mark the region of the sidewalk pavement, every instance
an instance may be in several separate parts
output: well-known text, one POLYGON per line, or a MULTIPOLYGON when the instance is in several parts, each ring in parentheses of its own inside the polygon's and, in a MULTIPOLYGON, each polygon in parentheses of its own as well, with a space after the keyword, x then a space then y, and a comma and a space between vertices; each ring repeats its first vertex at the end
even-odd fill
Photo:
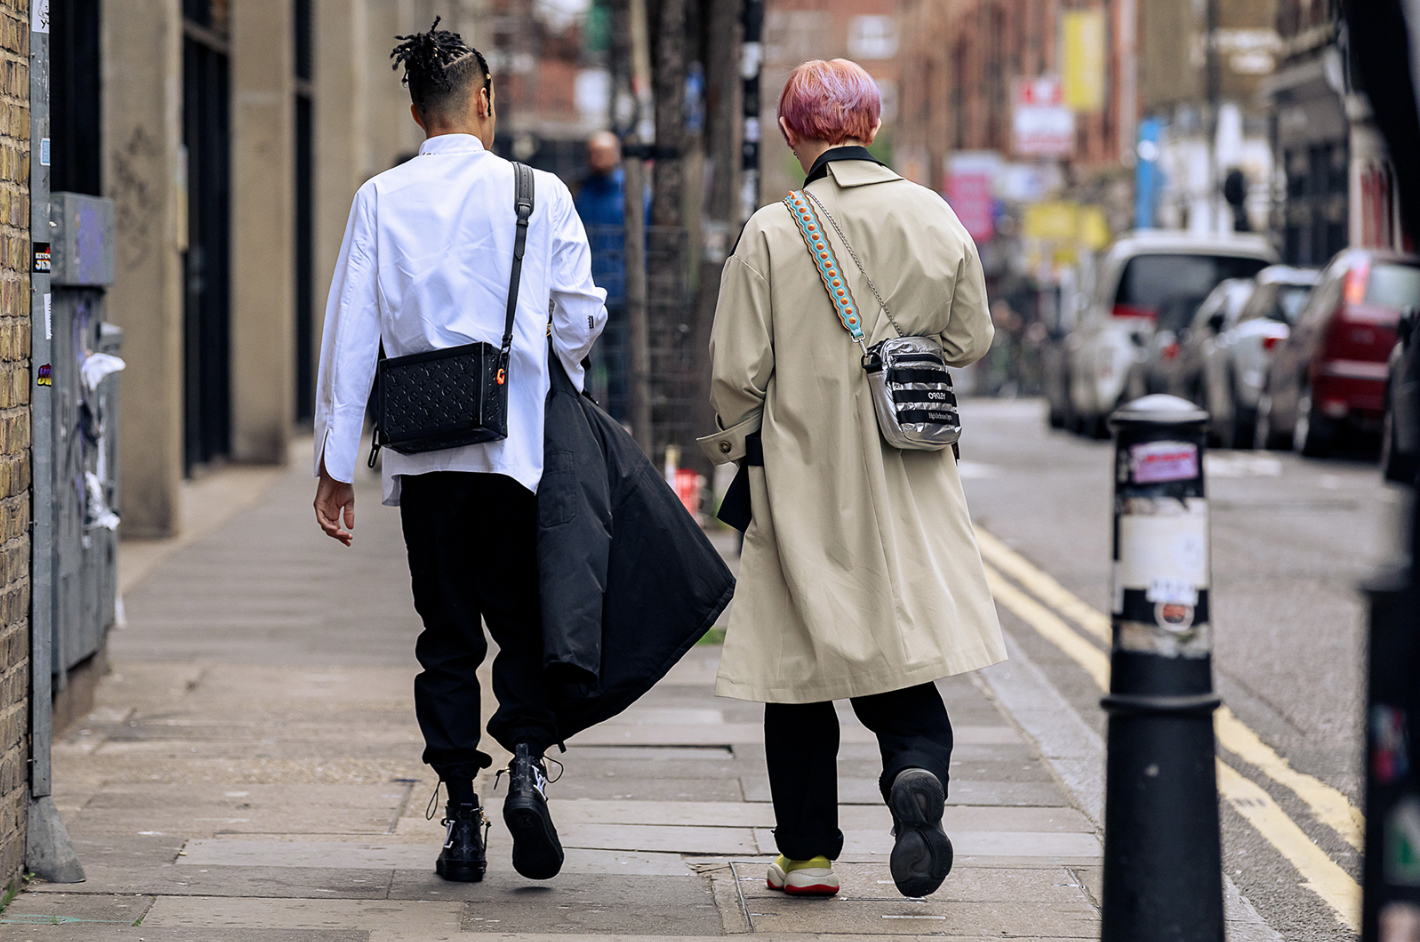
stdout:
MULTIPOLYGON (((360 479, 355 546, 347 551, 321 535, 312 520, 310 473, 299 463, 218 528, 155 560, 126 593, 127 626, 110 636, 111 671, 101 683, 95 712, 54 743, 55 798, 89 879, 78 885, 31 884, 0 917, 0 940, 148 940, 152 942, 395 942, 456 939, 687 938, 750 934, 781 938, 917 937, 1067 939, 1097 938, 1101 846, 1095 821, 1072 803, 1069 761, 1051 766, 981 675, 941 682, 958 743, 944 824, 956 847, 956 867, 939 893, 923 901, 899 897, 887 869, 890 817, 876 790, 879 759, 874 739, 841 704, 840 824, 848 840, 838 866, 844 889, 832 900, 793 900, 765 889, 765 867, 775 854, 759 705, 713 697, 718 647, 696 647, 661 684, 626 713, 569 741, 564 774, 548 791, 568 858, 560 877, 541 884, 516 875, 491 773, 477 783, 492 820, 488 874, 481 884, 447 884, 432 872, 444 829, 424 814, 436 780, 420 761, 422 743, 412 709, 413 643, 418 631, 396 511, 378 506, 375 479, 360 479)), ((1030 675, 996 668, 1011 697, 1031 708, 1030 675)), ((220 485, 206 486, 213 514, 226 504, 220 485)))

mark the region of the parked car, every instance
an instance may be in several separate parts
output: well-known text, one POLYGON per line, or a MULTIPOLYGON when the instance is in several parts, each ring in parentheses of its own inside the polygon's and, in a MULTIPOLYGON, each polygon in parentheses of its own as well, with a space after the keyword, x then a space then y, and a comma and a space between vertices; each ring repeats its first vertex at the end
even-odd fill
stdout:
POLYGON ((1206 349, 1224 326, 1234 324, 1254 290, 1254 280, 1246 278, 1229 278, 1219 283, 1198 306, 1184 325, 1177 327, 1160 321, 1146 351, 1146 360, 1142 366, 1146 379, 1146 391, 1167 393, 1189 399, 1200 405, 1205 405, 1203 374, 1206 349))
POLYGON ((1093 291, 1079 313, 1079 322, 1066 341, 1071 417, 1076 429, 1095 436, 1104 434, 1104 419, 1120 402, 1145 394, 1144 373, 1137 367, 1147 360, 1147 350, 1159 323, 1182 325, 1219 282, 1231 278, 1249 278, 1278 258, 1268 241, 1258 236, 1196 236, 1185 233, 1143 230, 1119 239, 1108 251, 1098 267, 1093 291))
POLYGON ((1259 404, 1256 438, 1260 447, 1279 448, 1290 444, 1303 455, 1318 456, 1329 453, 1345 431, 1381 432, 1389 357, 1398 337, 1396 329, 1402 310, 1420 302, 1420 257, 1375 249, 1347 249, 1337 255, 1327 266, 1285 341, 1277 344, 1259 404))
POLYGON ((1389 358, 1384 404, 1381 446, 1381 464, 1384 477, 1388 480, 1415 486, 1420 472, 1420 335, 1420 308, 1412 306, 1403 313, 1397 325, 1398 341, 1389 358))
POLYGON ((1312 290, 1320 280, 1320 271, 1279 265, 1265 268, 1253 280, 1254 289, 1236 316, 1213 325, 1219 329, 1202 343, 1202 377, 1194 401, 1209 411, 1212 418, 1210 433, 1216 445, 1228 448, 1251 448, 1254 444, 1257 409, 1269 361, 1277 344, 1285 339, 1312 290))

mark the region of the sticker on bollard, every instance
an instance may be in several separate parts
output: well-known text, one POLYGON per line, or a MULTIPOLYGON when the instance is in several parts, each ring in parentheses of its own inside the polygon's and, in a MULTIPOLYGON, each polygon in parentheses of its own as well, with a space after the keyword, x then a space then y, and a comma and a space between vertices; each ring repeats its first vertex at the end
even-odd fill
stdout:
POLYGON ((1131 479, 1134 483, 1143 484, 1195 479, 1199 477, 1198 447, 1192 443, 1168 441, 1141 443, 1130 448, 1131 479))
POLYGON ((1118 647, 1122 649, 1171 656, 1203 657, 1211 650, 1208 605, 1209 571, 1207 502, 1203 498, 1133 497, 1122 500, 1119 521, 1117 558, 1114 571, 1113 612, 1119 622, 1118 647))

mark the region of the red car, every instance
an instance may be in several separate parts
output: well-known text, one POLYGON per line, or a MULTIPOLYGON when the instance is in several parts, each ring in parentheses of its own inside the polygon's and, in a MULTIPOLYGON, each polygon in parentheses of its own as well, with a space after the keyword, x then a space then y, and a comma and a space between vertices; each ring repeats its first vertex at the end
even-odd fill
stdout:
POLYGON ((1382 424, 1388 358, 1397 341, 1396 327, 1402 310, 1420 303, 1420 257, 1376 249, 1347 249, 1337 255, 1323 271, 1321 282, 1313 290, 1288 337, 1277 345, 1259 405, 1257 445, 1270 448, 1291 446, 1306 456, 1326 455, 1347 430, 1378 434, 1382 424))

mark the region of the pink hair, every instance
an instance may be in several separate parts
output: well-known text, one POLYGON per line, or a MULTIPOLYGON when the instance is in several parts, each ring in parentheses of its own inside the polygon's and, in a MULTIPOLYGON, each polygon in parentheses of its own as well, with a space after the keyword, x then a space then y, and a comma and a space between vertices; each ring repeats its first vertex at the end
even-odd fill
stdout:
POLYGON ((879 121, 881 110, 881 95, 873 79, 862 67, 847 59, 837 58, 829 61, 811 60, 800 64, 788 78, 779 100, 778 115, 795 133, 807 139, 821 140, 835 146, 848 138, 866 142, 879 121))

